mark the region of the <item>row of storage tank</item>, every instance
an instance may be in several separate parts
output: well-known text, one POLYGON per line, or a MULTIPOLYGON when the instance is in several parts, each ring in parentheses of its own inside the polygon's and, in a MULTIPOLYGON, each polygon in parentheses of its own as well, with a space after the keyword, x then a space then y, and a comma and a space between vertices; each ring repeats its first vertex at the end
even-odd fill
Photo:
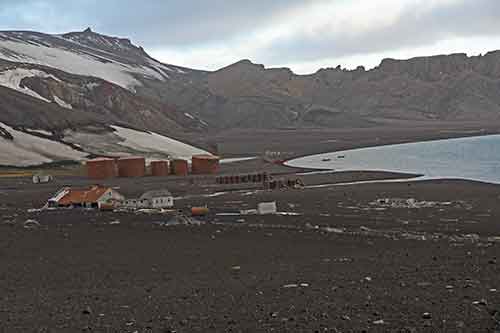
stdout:
MULTIPOLYGON (((91 160, 86 163, 88 177, 94 179, 102 179, 118 177, 142 177, 146 175, 146 160, 142 157, 125 157, 117 159, 101 158, 91 160)), ((154 161, 150 162, 151 175, 158 177, 167 176, 171 174, 178 176, 187 176, 190 170, 188 161, 183 159, 175 159, 170 161, 166 160, 154 161)), ((192 174, 214 174, 218 172, 219 166, 219 157, 210 155, 196 155, 192 157, 191 170, 192 174)))

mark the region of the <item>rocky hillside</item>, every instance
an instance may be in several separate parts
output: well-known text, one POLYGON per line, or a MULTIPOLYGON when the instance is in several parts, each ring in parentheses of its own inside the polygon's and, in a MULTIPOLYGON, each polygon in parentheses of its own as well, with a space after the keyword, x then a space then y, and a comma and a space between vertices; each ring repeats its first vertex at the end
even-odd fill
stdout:
POLYGON ((176 137, 185 132, 204 132, 209 127, 204 121, 188 113, 177 110, 174 103, 162 96, 163 87, 167 81, 174 81, 177 85, 189 80, 191 70, 163 64, 151 58, 140 48, 133 45, 129 40, 100 35, 89 30, 61 35, 49 35, 33 32, 0 32, 0 165, 27 166, 66 160, 84 159, 89 156, 140 155, 151 157, 187 156, 191 153, 204 151, 183 144, 168 137, 176 137))
POLYGON ((0 123, 4 124, 1 141, 13 135, 5 127, 21 132, 28 129, 50 133, 53 138, 65 143, 68 131, 80 133, 100 131, 106 136, 113 132, 114 125, 181 138, 186 133, 199 133, 206 137, 211 133, 232 128, 359 127, 368 127, 387 120, 465 121, 469 120, 500 121, 500 50, 482 56, 468 57, 464 54, 416 58, 408 60, 384 59, 377 68, 367 71, 362 66, 352 71, 340 67, 321 69, 312 75, 296 75, 288 68, 269 68, 244 60, 214 72, 200 71, 162 63, 149 56, 143 49, 132 44, 130 40, 102 35, 88 30, 58 35, 21 31, 0 32, 0 123))
MULTIPOLYGON (((463 120, 500 120, 500 52, 491 52, 484 56, 468 57, 464 54, 417 58, 403 61, 388 59, 384 60, 378 68, 368 71, 361 67, 352 71, 336 68, 322 69, 311 75, 296 75, 288 69, 266 69, 262 66, 243 61, 209 74, 208 90, 222 98, 240 112, 250 114, 258 110, 270 117, 271 122, 280 119, 278 125, 299 126, 368 126, 378 119, 391 118, 410 120, 414 119, 463 120)), ((261 119, 252 117, 253 122, 261 119)))
POLYGON ((79 33, 71 33, 59 36, 48 35, 32 32, 0 32, 0 87, 8 88, 22 94, 13 95, 12 91, 0 90, 0 98, 7 102, 0 104, 0 121, 17 126, 33 126, 48 130, 60 130, 81 123, 83 115, 84 122, 110 124, 119 122, 139 128, 173 133, 185 130, 202 130, 206 125, 201 121, 177 111, 174 106, 165 99, 148 97, 149 85, 160 84, 168 80, 183 81, 175 78, 188 73, 178 67, 164 65, 151 58, 140 48, 133 46, 129 40, 99 35, 89 30, 79 33), (27 109, 26 104, 33 105, 27 109), (138 93, 138 89, 145 93, 138 93))
MULTIPOLYGON (((430 120, 498 120, 500 115, 499 87, 500 83, 500 52, 492 52, 482 56, 474 57, 458 54, 402 60, 385 59, 377 68, 367 71, 362 67, 349 71, 339 67, 322 69, 312 75, 297 75, 287 68, 267 68, 244 60, 214 72, 198 71, 161 63, 152 58, 140 47, 135 46, 127 39, 105 36, 88 30, 60 35, 50 35, 34 32, 1 32, 0 38, 0 85, 62 108, 84 111, 84 119, 101 120, 108 123, 121 122, 140 128, 172 133, 186 131, 202 131, 241 127, 267 128, 317 126, 370 126, 379 119, 430 120)), ((61 121, 72 124, 82 122, 79 112, 61 114, 56 111, 39 118, 40 124, 60 126, 61 121)), ((2 110, 0 121, 12 122, 11 112, 2 110)), ((30 115, 25 120, 33 122, 37 118, 30 115)), ((22 124, 22 115, 15 119, 22 124)), ((50 108, 43 104, 40 108, 50 108)))

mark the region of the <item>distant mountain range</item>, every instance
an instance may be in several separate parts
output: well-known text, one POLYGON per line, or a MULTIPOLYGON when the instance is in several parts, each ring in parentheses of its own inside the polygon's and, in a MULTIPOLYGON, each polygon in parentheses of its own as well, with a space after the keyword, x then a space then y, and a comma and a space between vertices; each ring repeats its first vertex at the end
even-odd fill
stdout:
MULTIPOLYGON (((106 36, 88 30, 60 35, 50 35, 37 32, 15 31, 0 31, 0 142, 14 139, 7 128, 32 135, 43 135, 45 139, 76 145, 83 151, 90 154, 106 152, 102 146, 96 149, 91 142, 79 143, 77 138, 87 134, 108 136, 116 131, 111 125, 174 136, 187 132, 209 133, 232 128, 358 127, 368 127, 385 120, 433 120, 462 121, 473 120, 496 121, 500 120, 500 51, 491 52, 483 56, 468 57, 464 54, 415 58, 408 60, 385 59, 377 68, 367 71, 361 67, 349 71, 339 67, 322 69, 312 75, 297 75, 287 68, 267 68, 244 60, 214 72, 200 71, 162 63, 152 58, 140 47, 135 46, 127 39, 106 36)), ((120 153, 115 144, 109 151, 120 153)))

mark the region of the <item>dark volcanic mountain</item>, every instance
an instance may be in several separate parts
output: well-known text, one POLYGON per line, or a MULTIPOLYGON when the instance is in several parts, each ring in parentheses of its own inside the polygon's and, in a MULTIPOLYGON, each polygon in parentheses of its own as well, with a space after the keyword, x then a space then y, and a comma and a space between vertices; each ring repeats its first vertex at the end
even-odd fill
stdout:
MULTIPOLYGON (((8 88, 13 88, 40 101, 42 110, 49 103, 85 112, 87 121, 121 122, 140 128, 166 132, 185 130, 213 130, 238 127, 269 128, 314 126, 368 126, 381 119, 497 120, 500 115, 500 52, 491 52, 484 56, 468 57, 464 54, 416 58, 405 61, 386 59, 376 68, 366 72, 362 67, 351 71, 338 68, 322 69, 311 75, 297 75, 287 68, 267 68, 244 60, 215 72, 198 71, 160 63, 126 39, 104 36, 87 29, 83 32, 75 32, 62 35, 50 35, 34 32, 0 32, 0 60, 0 84, 8 88)), ((60 114, 56 112, 31 115, 12 117, 12 111, 17 109, 11 100, 8 112, 3 102, 0 120, 15 125, 26 125, 23 121, 40 121, 40 125, 57 127, 80 122, 79 112, 60 114)))
POLYGON ((314 74, 301 76, 293 74, 289 69, 266 69, 262 66, 243 61, 209 75, 209 86, 211 92, 226 99, 235 109, 249 113, 259 111, 259 116, 250 118, 257 122, 264 117, 269 117, 271 121, 279 121, 272 125, 309 126, 345 126, 364 126, 377 119, 389 118, 404 119, 474 120, 481 119, 496 120, 500 117, 500 52, 493 52, 483 56, 469 58, 464 54, 418 58, 402 61, 386 59, 375 69, 366 71, 361 67, 356 70, 349 71, 338 68, 321 69, 314 74))
POLYGON ((160 63, 127 39, 105 36, 88 30, 60 35, 51 35, 35 32, 0 32, 0 131, 8 132, 1 124, 22 131, 27 128, 50 132, 54 137, 62 140, 68 130, 79 132, 99 129, 106 133, 115 125, 156 132, 176 137, 186 132, 212 132, 232 128, 356 127, 368 127, 387 120, 430 120, 462 121, 473 120, 498 121, 500 117, 500 51, 492 52, 482 56, 468 57, 464 54, 416 58, 408 60, 385 59, 377 68, 367 71, 361 67, 355 70, 346 70, 339 67, 322 69, 312 75, 297 75, 287 68, 267 68, 244 60, 214 72, 201 71, 160 63))
POLYGON ((202 122, 177 111, 174 106, 163 98, 152 98, 148 96, 150 91, 161 90, 156 87, 170 79, 182 84, 185 79, 181 76, 187 76, 187 71, 178 67, 164 65, 151 58, 141 49, 131 44, 129 40, 103 36, 88 30, 80 33, 71 33, 59 36, 48 35, 32 32, 0 32, 0 86, 21 92, 12 98, 12 93, 2 89, 0 97, 4 101, 0 105, 0 121, 17 126, 28 126, 54 130, 60 130, 72 125, 80 125, 82 120, 81 112, 87 123, 113 124, 117 122, 140 128, 158 131, 173 132, 185 130, 202 130, 206 125, 202 122), (26 109, 25 103, 34 104, 26 109), (49 112, 40 112, 39 110, 53 110, 49 112))

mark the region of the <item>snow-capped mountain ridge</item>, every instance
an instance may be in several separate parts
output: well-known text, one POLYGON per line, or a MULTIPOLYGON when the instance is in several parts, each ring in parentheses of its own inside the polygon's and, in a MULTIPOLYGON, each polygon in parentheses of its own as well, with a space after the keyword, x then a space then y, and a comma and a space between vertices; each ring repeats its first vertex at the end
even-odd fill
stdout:
POLYGON ((135 92, 136 87, 144 85, 144 80, 163 81, 168 80, 172 73, 180 74, 184 73, 186 69, 178 69, 174 66, 169 66, 161 63, 152 58, 140 47, 133 45, 129 39, 105 36, 87 29, 83 32, 73 32, 61 35, 52 35, 35 32, 23 31, 0 32, 0 59, 11 61, 42 65, 62 70, 69 73, 100 78, 135 92))
MULTIPOLYGON (((0 31, 0 121, 14 129, 29 128, 54 133, 54 138, 66 140, 67 130, 79 133, 98 128, 108 134, 112 132, 109 123, 175 138, 193 137, 185 132, 208 133, 228 129, 239 128, 370 127, 401 120, 410 122, 471 121, 498 122, 500 118, 500 98, 498 92, 500 81, 500 51, 469 57, 465 54, 444 55, 403 60, 385 59, 377 68, 367 71, 360 67, 355 70, 346 70, 339 67, 322 69, 312 75, 297 75, 287 68, 269 68, 248 61, 241 61, 214 72, 202 71, 160 63, 126 38, 110 37, 88 30, 57 35, 25 31, 0 31)), ((208 146, 208 137, 199 134, 201 147, 208 146)), ((75 144, 86 136, 78 136, 75 144)))
POLYGON ((93 32, 89 27, 85 31, 81 32, 72 32, 60 35, 63 39, 71 41, 88 47, 95 48, 102 50, 111 49, 113 53, 117 52, 121 52, 125 51, 127 55, 133 54, 137 56, 144 57, 149 57, 142 47, 137 47, 131 43, 130 39, 124 38, 114 37, 108 36, 93 32))
POLYGON ((196 115, 189 117, 177 110, 170 97, 162 92, 171 84, 184 90, 191 80, 194 70, 161 63, 148 55, 142 48, 134 45, 129 39, 106 36, 87 29, 82 32, 72 32, 58 35, 27 31, 0 31, 0 165, 19 166, 29 166, 65 160, 83 160, 87 155, 118 156, 129 154, 160 158, 175 156, 189 157, 190 152, 206 152, 172 138, 186 131, 205 131, 209 125, 196 115))

